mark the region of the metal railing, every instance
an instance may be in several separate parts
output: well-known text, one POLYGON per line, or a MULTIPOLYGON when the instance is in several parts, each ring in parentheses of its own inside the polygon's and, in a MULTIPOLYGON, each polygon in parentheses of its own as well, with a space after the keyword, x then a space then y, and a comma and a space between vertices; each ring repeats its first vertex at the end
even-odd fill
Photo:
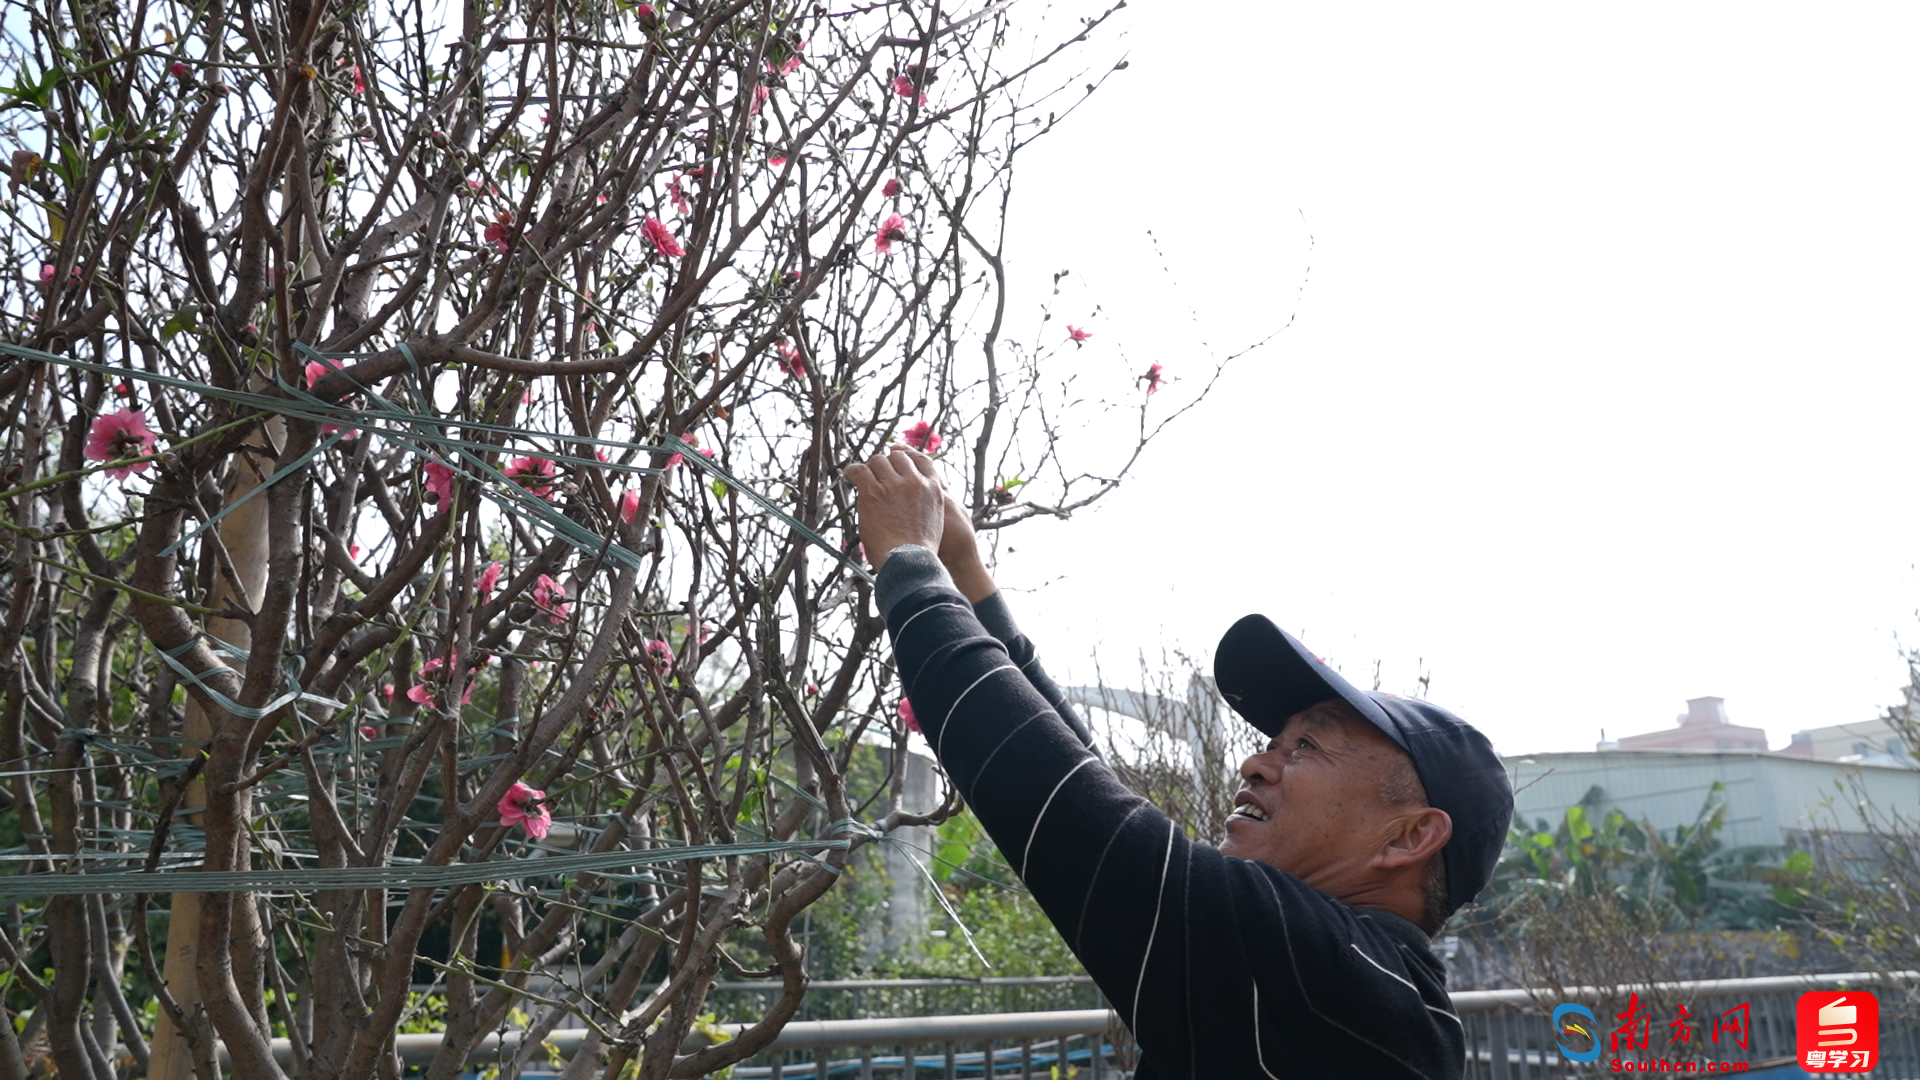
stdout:
MULTIPOLYGON (((1451 995, 1466 1032, 1468 1051, 1467 1076, 1476 1080, 1548 1080, 1596 1074, 1596 1067, 1570 1061, 1548 1016, 1562 1001, 1588 1006, 1600 1022, 1592 1044, 1602 1049, 1600 1073, 1611 1060, 1699 1062, 1706 1074, 1706 1063, 1740 1065, 1749 1073, 1796 1063, 1796 1006, 1801 995, 1813 990, 1894 987, 1903 999, 1920 976, 1920 972, 1859 972, 1662 983, 1633 987, 1575 987, 1562 991, 1534 990, 1465 991, 1451 995), (1635 1005, 1644 1010, 1646 1046, 1640 1048, 1630 1015, 1635 1005), (1692 1030, 1686 1039, 1678 1038, 1682 1006, 1692 1030), (1616 1055, 1614 1035, 1628 1027, 1616 1055), (1737 1015, 1742 1031, 1733 1030, 1730 1013, 1737 1015)), ((1910 1014, 1882 1012, 1880 1057, 1871 1075, 1878 1080, 1920 1080, 1920 1028, 1910 1014)))
MULTIPOLYGON (((1643 1018, 1647 1046, 1623 1045, 1620 1059, 1742 1064, 1749 1073, 1792 1063, 1795 1050, 1795 1007, 1801 994, 1820 989, 1897 988, 1883 995, 1881 1045, 1874 1080, 1920 1080, 1920 1024, 1899 1007, 1920 979, 1920 972, 1854 973, 1542 990, 1464 991, 1452 996, 1467 1036, 1467 1076, 1473 1080, 1544 1080, 1595 1075, 1596 1067, 1569 1061, 1548 1016, 1562 1001, 1586 1005, 1598 1019, 1593 1046, 1607 1047, 1614 1031, 1643 1018), (1677 1039, 1681 1017, 1689 1020, 1687 1040, 1677 1039), (1727 1026, 1730 1015, 1740 1016, 1738 1028, 1727 1026)), ((972 1015, 790 1022, 767 1050, 732 1069, 737 1080, 815 1077, 867 1080, 956 1080, 1019 1077, 1023 1080, 1050 1080, 1069 1071, 1096 1080, 1129 1076, 1138 1053, 1111 1010, 1102 1008, 972 1015)), ((474 1050, 470 1063, 481 1067, 513 1057, 523 1036, 512 1031, 490 1035, 474 1050)), ((440 1049, 439 1035, 397 1035, 395 1047, 408 1065, 422 1065, 440 1049)), ((543 1040, 562 1058, 572 1056, 586 1035, 585 1030, 558 1030, 543 1040)), ((1606 1050, 1599 1073, 1616 1054, 1606 1050)))
MULTIPOLYGON (((874 980, 819 980, 810 984, 795 1020, 835 1020, 890 1016, 900 1017, 1055 1011, 1101 1008, 1106 1003, 1090 977, 1082 976, 1008 977, 972 979, 936 978, 874 980)), ((715 983, 702 1008, 724 1023, 761 1017, 781 994, 779 983, 732 981, 715 983)))

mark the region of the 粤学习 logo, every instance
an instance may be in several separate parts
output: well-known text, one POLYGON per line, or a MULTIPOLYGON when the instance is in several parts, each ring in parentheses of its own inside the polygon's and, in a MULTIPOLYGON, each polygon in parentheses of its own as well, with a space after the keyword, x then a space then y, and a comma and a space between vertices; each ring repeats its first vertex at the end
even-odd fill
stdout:
POLYGON ((1796 1053, 1801 1067, 1807 1071, 1831 1074, 1866 1073, 1878 1065, 1879 1020, 1877 999, 1873 994, 1859 991, 1819 991, 1802 994, 1796 1005, 1796 1053))

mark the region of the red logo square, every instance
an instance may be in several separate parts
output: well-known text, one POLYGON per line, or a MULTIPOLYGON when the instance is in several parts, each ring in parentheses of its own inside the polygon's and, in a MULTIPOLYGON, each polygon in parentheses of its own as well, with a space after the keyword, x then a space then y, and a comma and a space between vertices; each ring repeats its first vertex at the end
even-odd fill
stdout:
POLYGON ((1878 1066, 1879 1021, 1877 1000, 1873 994, 1859 991, 1830 990, 1805 993, 1798 1000, 1796 1011, 1796 1051, 1800 1067, 1810 1072, 1832 1074, 1864 1073, 1878 1066))

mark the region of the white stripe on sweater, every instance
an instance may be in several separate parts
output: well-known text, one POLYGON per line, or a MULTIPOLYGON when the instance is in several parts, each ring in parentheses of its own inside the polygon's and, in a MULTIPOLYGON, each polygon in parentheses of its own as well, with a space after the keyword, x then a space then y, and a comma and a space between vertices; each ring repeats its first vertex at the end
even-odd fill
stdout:
POLYGON ((1144 987, 1145 974, 1150 960, 1160 918, 1164 905, 1166 880, 1174 847, 1174 836, 1177 825, 1169 819, 1167 841, 1154 918, 1143 954, 1141 969, 1136 982, 1136 990, 1129 1020, 1131 1025, 1138 1031, 1140 998, 1144 987))
POLYGON ((1018 872, 1023 881, 1027 878, 1027 869, 1033 843, 1042 821, 1052 802, 1066 782, 1082 768, 1088 764, 1099 759, 1089 756, 1081 760, 1061 778, 1050 793, 1036 816, 1022 855, 1022 862, 1018 872))
POLYGON ((1407 979, 1387 969, 1359 948, 1358 943, 1350 943, 1350 947, 1359 955, 1375 968, 1406 987, 1418 996, 1418 989, 1407 979))
POLYGON ((1019 677, 1018 669, 1010 663, 1006 663, 990 670, 979 677, 957 696, 942 722, 942 729, 939 735, 939 740, 935 747, 935 756, 944 761, 943 747, 945 734, 956 710, 971 691, 994 674, 1003 671, 1011 671, 1019 677))

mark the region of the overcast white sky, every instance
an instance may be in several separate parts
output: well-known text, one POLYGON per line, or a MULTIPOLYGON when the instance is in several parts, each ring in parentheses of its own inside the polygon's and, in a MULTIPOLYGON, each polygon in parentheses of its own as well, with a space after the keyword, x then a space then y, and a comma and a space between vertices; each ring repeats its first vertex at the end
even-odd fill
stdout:
MULTIPOLYGON (((1016 269, 1040 284, 1058 268, 1074 271, 1049 335, 1085 323, 1122 380, 1158 361, 1177 377, 1287 321, 1296 325, 1239 365, 1119 494, 1071 523, 1022 526, 999 568, 1026 625, 1055 669, 1088 680, 1094 646, 1110 666, 1171 644, 1204 653, 1239 614, 1263 610, 1366 686, 1377 659, 1388 690, 1407 692, 1425 665, 1433 698, 1482 726, 1503 753, 1590 748, 1595 739, 1669 727, 1689 696, 1722 695, 1734 721, 1766 728, 1778 746, 1796 729, 1872 718, 1906 680, 1895 634, 1920 644, 1920 500, 1915 500, 1916 286, 1920 284, 1919 8, 1910 5, 1176 4, 1147 0, 1124 11, 1130 67, 1028 157, 1017 202, 1016 269)), ((1156 399, 1170 407, 1197 384, 1190 378, 1156 399)))

